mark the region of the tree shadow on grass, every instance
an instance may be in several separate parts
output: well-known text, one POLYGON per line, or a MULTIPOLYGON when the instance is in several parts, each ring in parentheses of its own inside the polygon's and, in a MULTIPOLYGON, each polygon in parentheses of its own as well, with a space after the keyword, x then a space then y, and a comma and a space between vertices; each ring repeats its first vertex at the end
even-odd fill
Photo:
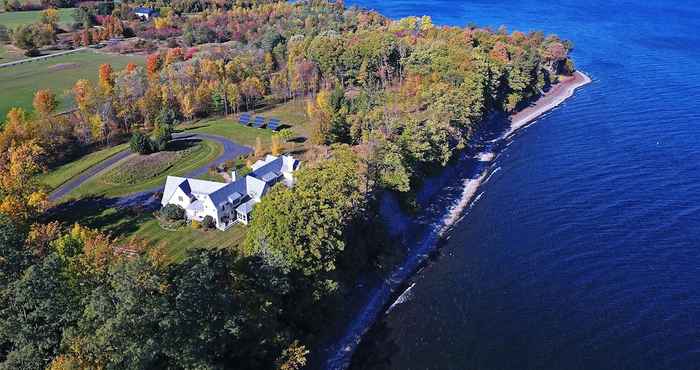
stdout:
POLYGON ((200 143, 203 141, 199 139, 183 138, 175 138, 169 142, 166 147, 165 151, 174 152, 185 150, 190 148, 200 143))
POLYGON ((57 221, 65 225, 69 226, 75 223, 91 228, 110 233, 114 236, 122 236, 130 234, 136 231, 145 222, 149 220, 153 217, 150 209, 137 205, 128 204, 124 205, 119 198, 107 198, 103 196, 93 196, 63 203, 56 206, 49 210, 46 215, 46 222, 57 221))

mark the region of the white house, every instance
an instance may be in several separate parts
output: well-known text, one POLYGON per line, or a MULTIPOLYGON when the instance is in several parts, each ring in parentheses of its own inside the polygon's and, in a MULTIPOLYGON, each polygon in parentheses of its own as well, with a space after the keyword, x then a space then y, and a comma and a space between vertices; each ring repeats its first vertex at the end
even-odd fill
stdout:
POLYGON ((142 20, 146 21, 148 20, 152 17, 157 16, 157 11, 151 8, 145 7, 136 7, 134 10, 134 14, 140 18, 142 20))
POLYGON ((225 183, 170 176, 167 177, 161 205, 175 204, 183 208, 187 219, 201 221, 207 216, 211 216, 214 220, 218 229, 224 230, 238 222, 246 224, 250 221, 250 214, 253 208, 274 184, 281 181, 287 186, 293 186, 293 172, 299 168, 300 162, 290 156, 275 156, 267 155, 265 159, 256 162, 252 167, 252 172, 241 178, 237 178, 234 170, 231 175, 232 179, 231 183, 225 183))

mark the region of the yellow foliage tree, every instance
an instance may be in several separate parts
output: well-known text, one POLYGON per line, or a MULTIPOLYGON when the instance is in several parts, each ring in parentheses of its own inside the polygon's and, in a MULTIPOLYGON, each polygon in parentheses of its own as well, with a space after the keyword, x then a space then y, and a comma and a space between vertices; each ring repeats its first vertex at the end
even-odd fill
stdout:
POLYGON ((154 24, 155 28, 159 30, 162 29, 169 27, 170 25, 168 18, 164 17, 158 17, 154 18, 154 24))
POLYGON ((17 146, 10 148, 8 152, 4 153, 0 162, 0 212, 19 222, 25 222, 37 216, 39 212, 43 211, 47 205, 47 195, 41 188, 35 176, 43 171, 45 167, 40 163, 40 158, 44 154, 44 150, 32 140, 17 146))
POLYGON ((331 111, 329 97, 330 99, 330 94, 326 89, 317 94, 315 101, 309 101, 307 104, 307 114, 312 122, 312 128, 311 139, 312 143, 319 145, 323 145, 327 143, 330 130, 331 111))
POLYGON ((255 156, 261 157, 262 156, 265 154, 265 151, 263 147, 261 138, 260 137, 256 137, 256 141, 255 148, 254 152, 255 156))
POLYGON ((273 135, 271 138, 271 151, 272 155, 277 156, 281 154, 283 148, 282 145, 280 138, 278 135, 273 135))

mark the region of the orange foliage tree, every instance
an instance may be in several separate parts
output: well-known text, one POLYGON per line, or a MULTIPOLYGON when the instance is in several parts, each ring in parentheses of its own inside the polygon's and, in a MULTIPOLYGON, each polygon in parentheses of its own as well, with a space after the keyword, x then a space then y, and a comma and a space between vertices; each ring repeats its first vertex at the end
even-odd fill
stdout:
POLYGON ((36 112, 42 117, 47 117, 56 109, 57 105, 57 101, 55 95, 50 90, 46 89, 41 89, 36 92, 33 101, 33 106, 36 112))
POLYGON ((101 64, 99 68, 99 86, 102 94, 108 96, 112 94, 114 87, 114 83, 113 70, 111 64, 101 64))

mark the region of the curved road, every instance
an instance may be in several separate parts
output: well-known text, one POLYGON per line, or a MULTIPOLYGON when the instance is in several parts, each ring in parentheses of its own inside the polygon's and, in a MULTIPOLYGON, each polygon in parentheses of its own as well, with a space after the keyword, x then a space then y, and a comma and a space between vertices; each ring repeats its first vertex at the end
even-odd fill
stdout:
MULTIPOLYGON (((214 141, 222 145, 223 149, 223 153, 213 161, 185 175, 187 177, 198 177, 207 172, 210 167, 222 164, 228 160, 234 159, 244 154, 251 153, 252 149, 238 144, 224 137, 216 135, 199 133, 177 133, 172 135, 174 140, 192 139, 209 140, 214 141)), ((49 196, 49 200, 54 202, 67 195, 85 182, 104 170, 112 166, 123 159, 133 154, 130 149, 127 149, 89 168, 79 176, 63 184, 53 191, 49 196)), ((164 187, 160 186, 149 190, 133 194, 127 195, 117 198, 117 203, 122 206, 131 204, 139 200, 145 204, 153 201, 151 198, 153 194, 164 187)))

